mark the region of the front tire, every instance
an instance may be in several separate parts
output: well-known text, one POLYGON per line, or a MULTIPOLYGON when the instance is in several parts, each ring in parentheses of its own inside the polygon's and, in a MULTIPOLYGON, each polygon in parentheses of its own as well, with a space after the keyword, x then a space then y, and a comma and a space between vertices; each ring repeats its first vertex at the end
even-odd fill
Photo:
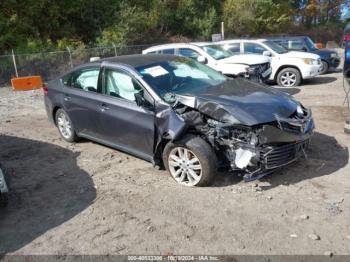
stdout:
POLYGON ((163 153, 163 162, 166 168, 175 181, 182 185, 189 186, 206 186, 210 185, 217 171, 216 167, 217 163, 216 156, 209 144, 199 137, 195 136, 186 136, 179 141, 169 142, 165 147, 163 153))
POLYGON ((320 74, 324 74, 328 72, 329 66, 329 64, 325 61, 322 60, 321 62, 322 64, 322 69, 320 73, 320 74))
POLYGON ((62 109, 58 109, 55 116, 55 122, 56 124, 60 134, 63 139, 68 142, 77 142, 79 139, 74 129, 73 123, 72 122, 67 113, 62 109))
POLYGON ((300 73, 299 70, 298 70, 294 68, 284 68, 278 73, 277 78, 277 83, 279 86, 286 87, 292 87, 299 86, 301 83, 302 78, 300 73))

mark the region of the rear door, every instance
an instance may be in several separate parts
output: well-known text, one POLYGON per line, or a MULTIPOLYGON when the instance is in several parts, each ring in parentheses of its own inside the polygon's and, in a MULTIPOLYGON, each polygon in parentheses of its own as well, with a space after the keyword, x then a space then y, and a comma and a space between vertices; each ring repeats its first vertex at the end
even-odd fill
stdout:
POLYGON ((125 68, 111 67, 106 66, 103 70, 102 79, 102 91, 104 98, 103 110, 100 112, 101 116, 102 135, 104 140, 110 144, 145 159, 151 160, 153 153, 155 130, 155 125, 154 100, 135 77, 129 72, 125 68), (138 105, 136 96, 144 98, 144 105, 138 105))
POLYGON ((100 128, 101 124, 99 118, 99 113, 101 97, 99 87, 99 78, 100 68, 97 64, 96 66, 88 66, 77 70, 68 75, 61 80, 64 86, 63 91, 63 105, 65 109, 72 121, 75 129, 78 133, 90 136, 96 138, 100 138, 100 128))

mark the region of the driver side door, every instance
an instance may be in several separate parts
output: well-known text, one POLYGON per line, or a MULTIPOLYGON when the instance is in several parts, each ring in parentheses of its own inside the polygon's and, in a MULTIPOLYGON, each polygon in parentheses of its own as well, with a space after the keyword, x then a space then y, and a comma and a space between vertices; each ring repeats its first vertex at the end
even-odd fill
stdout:
POLYGON ((151 160, 153 156, 155 129, 155 123, 154 100, 134 76, 124 68, 108 67, 104 67, 102 75, 102 94, 104 97, 103 104, 101 104, 101 116, 102 134, 103 139, 108 144, 147 160, 151 160))

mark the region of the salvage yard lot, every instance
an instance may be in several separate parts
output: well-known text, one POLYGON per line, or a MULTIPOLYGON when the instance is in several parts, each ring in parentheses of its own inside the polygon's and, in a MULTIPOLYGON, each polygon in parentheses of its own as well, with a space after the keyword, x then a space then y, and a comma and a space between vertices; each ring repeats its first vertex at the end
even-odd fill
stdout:
POLYGON ((172 180, 167 172, 153 168, 151 164, 121 152, 85 140, 76 144, 69 144, 60 139, 57 129, 48 122, 44 109, 41 91, 14 94, 9 88, 0 88, 0 161, 11 177, 10 202, 8 208, 0 211, 0 251, 19 254, 227 254, 322 254, 328 251, 338 254, 350 254, 350 179, 349 154, 350 136, 343 133, 344 121, 347 110, 342 105, 344 98, 341 71, 317 77, 298 88, 282 89, 292 94, 305 105, 312 108, 316 124, 316 128, 307 162, 303 159, 258 181, 245 183, 235 175, 219 174, 213 186, 204 188, 189 188, 180 186, 172 180), (320 240, 313 240, 316 234, 320 240))

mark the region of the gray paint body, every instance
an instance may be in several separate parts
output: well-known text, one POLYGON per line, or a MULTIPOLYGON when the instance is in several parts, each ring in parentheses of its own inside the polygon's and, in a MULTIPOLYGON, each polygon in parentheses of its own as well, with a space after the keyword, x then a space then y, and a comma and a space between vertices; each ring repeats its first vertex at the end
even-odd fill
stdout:
MULTIPOLYGON (((159 159, 159 150, 163 139, 172 140, 180 138, 186 131, 188 125, 172 106, 164 102, 142 78, 135 69, 135 67, 161 61, 175 59, 175 56, 159 55, 133 55, 104 60, 94 63, 85 64, 71 71, 86 67, 96 66, 100 67, 100 74, 98 86, 98 92, 102 91, 103 81, 102 75, 104 68, 118 68, 126 71, 139 81, 154 99, 154 110, 145 109, 135 103, 93 92, 89 92, 65 86, 60 78, 49 83, 49 90, 45 98, 45 104, 48 116, 54 123, 54 113, 56 108, 63 108, 72 120, 75 129, 78 135, 132 154, 154 163, 159 159)), ((296 110, 298 103, 288 95, 266 86, 237 78, 232 80, 228 79, 225 83, 204 92, 185 94, 177 97, 179 102, 212 118, 233 125, 238 124, 248 128, 276 121, 276 115, 285 118, 290 117, 296 110)), ((293 134, 284 132, 275 128, 276 137, 272 137, 267 134, 267 142, 282 140, 286 142, 307 139, 311 134, 313 127, 312 123, 312 128, 303 134, 293 134)))

